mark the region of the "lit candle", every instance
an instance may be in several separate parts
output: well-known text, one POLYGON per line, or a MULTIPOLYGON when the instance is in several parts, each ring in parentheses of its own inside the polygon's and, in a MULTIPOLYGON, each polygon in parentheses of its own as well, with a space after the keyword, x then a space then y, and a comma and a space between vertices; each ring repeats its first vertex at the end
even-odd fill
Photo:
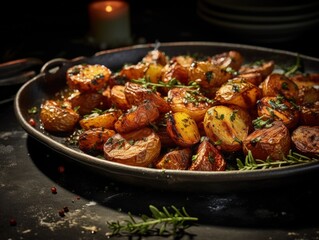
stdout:
POLYGON ((121 1, 98 1, 90 3, 89 8, 89 12, 91 29, 91 33, 94 40, 98 44, 103 47, 115 47, 128 44, 131 42, 130 29, 129 10, 129 6, 127 2, 121 1))

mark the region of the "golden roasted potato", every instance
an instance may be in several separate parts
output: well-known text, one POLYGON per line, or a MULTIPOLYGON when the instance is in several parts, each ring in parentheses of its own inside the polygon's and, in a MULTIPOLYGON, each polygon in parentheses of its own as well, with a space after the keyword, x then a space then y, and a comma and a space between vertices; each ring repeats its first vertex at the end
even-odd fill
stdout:
POLYGON ((107 129, 103 128, 91 128, 93 129, 86 130, 82 132, 79 136, 78 145, 79 143, 79 149, 86 153, 90 154, 91 155, 97 155, 103 153, 103 147, 105 142, 116 133, 114 130, 107 129))
POLYGON ((73 109, 77 108, 78 113, 82 116, 90 113, 95 109, 101 109, 103 110, 108 108, 111 106, 110 101, 108 97, 96 92, 83 92, 75 91, 66 99, 71 102, 72 106, 73 109))
POLYGON ((123 85, 115 85, 111 88, 110 95, 110 99, 112 104, 118 108, 122 110, 126 110, 130 108, 131 106, 128 102, 125 95, 125 86, 123 85))
POLYGON ((145 73, 145 78, 151 82, 154 83, 158 83, 160 79, 161 79, 163 66, 159 64, 150 63, 145 73))
POLYGON ((223 69, 230 68, 230 70, 237 71, 239 70, 243 63, 244 59, 240 52, 232 50, 233 51, 224 52, 220 54, 214 55, 211 60, 211 62, 215 65, 220 67, 223 69))
POLYGON ((319 86, 319 73, 311 73, 303 74, 299 73, 288 77, 297 85, 299 89, 304 87, 308 88, 309 87, 319 86))
POLYGON ((299 109, 293 104, 281 96, 276 96, 278 97, 264 97, 257 103, 258 115, 261 117, 269 118, 273 120, 280 120, 285 124, 287 128, 291 129, 295 127, 298 123, 300 114, 299 109))
POLYGON ((128 80, 136 80, 142 78, 144 78, 145 74, 146 70, 147 72, 148 65, 144 63, 140 62, 134 65, 126 65, 118 72, 119 76, 123 77, 128 80))
MULTIPOLYGON (((303 87, 299 88, 298 102, 297 100, 297 102, 301 105, 306 105, 311 104, 309 105, 316 103, 314 102, 319 102, 319 88, 316 88, 314 86, 311 86, 307 87, 303 87)), ((319 87, 319 85, 317 86, 319 87)))
POLYGON ((204 119, 204 129, 207 136, 212 142, 216 144, 218 143, 222 150, 230 152, 240 150, 242 147, 242 142, 248 135, 249 131, 251 128, 251 119, 249 115, 246 111, 239 107, 234 105, 230 106, 218 105, 210 108, 206 113, 204 119))
POLYGON ((87 130, 89 129, 102 127, 108 129, 114 129, 114 125, 115 123, 119 118, 122 114, 122 111, 118 109, 109 109, 105 111, 103 111, 96 109, 93 113, 84 116, 79 122, 80 126, 84 129, 87 130))
POLYGON ((170 62, 176 62, 184 67, 189 68, 194 61, 195 61, 194 57, 192 57, 189 55, 177 55, 172 57, 170 62))
POLYGON ((319 101, 316 102, 312 104, 308 104, 301 106, 300 115, 300 122, 302 125, 315 126, 319 126, 319 101))
POLYGON ((95 65, 87 64, 79 64, 69 68, 66 73, 66 77, 68 86, 72 89, 76 89, 82 92, 87 91, 98 91, 102 89, 106 85, 109 78, 111 74, 112 73, 110 69, 103 65, 99 64, 93 64, 95 65))
POLYGON ((246 82, 248 82, 254 84, 254 85, 259 87, 259 86, 262 82, 264 80, 262 74, 260 73, 243 73, 241 74, 240 74, 236 77, 233 79, 242 79, 246 82))
POLYGON ((247 82, 243 79, 233 79, 224 84, 217 90, 215 100, 221 103, 222 104, 229 104, 236 105, 245 109, 249 109, 255 106, 257 101, 261 96, 260 90, 258 87, 251 83, 247 82))
POLYGON ((257 61, 253 63, 243 65, 239 70, 239 74, 241 75, 244 74, 257 73, 261 74, 262 78, 264 79, 273 72, 273 71, 275 67, 275 62, 272 60, 268 61, 257 61))
POLYGON ((213 101, 206 97, 198 91, 193 89, 185 88, 172 88, 168 93, 167 97, 167 101, 170 105, 171 108, 173 112, 185 112, 191 116, 196 122, 199 122, 203 120, 206 112, 213 104, 213 101))
POLYGON ((142 62, 145 63, 152 63, 159 64, 163 66, 167 64, 168 62, 168 58, 164 52, 157 49, 153 49, 155 50, 150 51, 143 57, 142 62))
POLYGON ((40 119, 43 125, 43 127, 46 131, 53 132, 68 132, 73 131, 80 118, 80 115, 70 107, 70 103, 66 102, 60 102, 52 100, 46 100, 41 106, 40 115, 40 119))
POLYGON ((125 85, 124 93, 127 100, 130 105, 136 105, 136 106, 142 103, 147 100, 148 101, 152 102, 152 104, 156 106, 161 113, 165 113, 171 110, 170 106, 164 98, 162 98, 158 92, 155 92, 136 83, 128 82, 125 85))
POLYGON ((319 126, 306 126, 302 125, 304 126, 300 126, 293 131, 292 136, 292 141, 297 150, 303 154, 311 156, 316 156, 314 155, 319 154, 319 126))
POLYGON ((174 79, 178 80, 181 83, 185 85, 188 85, 189 80, 188 75, 188 67, 186 67, 182 65, 178 62, 172 62, 166 65, 165 65, 162 71, 161 81, 165 83, 167 83, 174 79))
POLYGON ((191 165, 188 170, 195 171, 224 171, 226 168, 226 162, 223 157, 219 151, 214 145, 210 143, 208 138, 205 138, 199 145, 197 152, 197 154, 193 156, 191 165))
POLYGON ((150 167, 155 159, 159 156, 161 149, 161 143, 159 138, 152 129, 148 128, 143 128, 124 135, 116 134, 107 141, 104 145, 104 153, 105 159, 111 161, 134 166, 145 167, 150 167))
POLYGON ((261 129, 257 129, 246 137, 243 141, 243 150, 246 155, 250 149, 252 154, 255 159, 267 160, 268 159, 272 161, 282 160, 284 156, 288 154, 291 147, 291 141, 290 134, 288 128, 284 125, 282 121, 274 121, 270 127, 265 127, 261 129))
POLYGON ((167 153, 155 164, 155 168, 160 169, 166 169, 183 170, 187 170, 190 165, 191 162, 192 152, 190 148, 183 148, 185 149, 181 149, 173 150, 167 153))
POLYGON ((152 103, 150 101, 146 101, 144 102, 138 106, 134 106, 125 113, 121 115, 114 125, 115 130, 120 133, 125 133, 149 126, 151 123, 158 119, 160 115, 158 110, 156 106, 152 103))
POLYGON ((275 97, 279 95, 283 96, 284 97, 288 100, 290 100, 297 101, 299 93, 299 89, 297 85, 291 80, 289 78, 282 74, 276 73, 272 73, 267 77, 261 85, 262 93, 264 97, 268 96, 269 97, 275 97))
POLYGON ((168 113, 167 114, 167 120, 166 125, 168 134, 175 143, 180 146, 185 147, 189 147, 199 142, 200 138, 199 130, 195 121, 190 115, 184 112, 176 112, 174 113, 170 112, 168 113))

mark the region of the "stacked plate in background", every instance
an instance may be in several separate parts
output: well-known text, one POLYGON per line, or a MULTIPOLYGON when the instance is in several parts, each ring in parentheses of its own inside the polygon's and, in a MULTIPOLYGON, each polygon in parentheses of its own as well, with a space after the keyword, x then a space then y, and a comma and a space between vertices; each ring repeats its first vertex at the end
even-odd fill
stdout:
MULTIPOLYGON (((198 0, 197 5, 197 13, 199 17, 207 22, 213 27, 223 30, 223 32, 234 36, 234 38, 247 40, 249 42, 264 43, 273 42, 282 42, 293 39, 303 37, 302 35, 305 34, 305 39, 311 37, 311 34, 315 34, 317 27, 319 27, 319 1, 315 0, 305 0, 301 1, 291 0, 198 0)), ((214 34, 214 28, 211 28, 212 34, 214 34)))

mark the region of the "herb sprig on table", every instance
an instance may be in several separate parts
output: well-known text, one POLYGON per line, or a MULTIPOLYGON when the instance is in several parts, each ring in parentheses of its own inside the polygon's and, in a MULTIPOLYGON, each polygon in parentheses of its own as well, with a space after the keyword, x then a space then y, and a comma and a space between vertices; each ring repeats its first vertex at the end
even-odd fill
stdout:
POLYGON ((184 207, 181 210, 181 211, 174 206, 171 206, 172 212, 171 212, 165 207, 162 208, 162 211, 150 204, 149 208, 152 214, 152 218, 146 215, 141 215, 141 221, 137 221, 129 211, 129 219, 122 222, 116 221, 107 222, 109 229, 110 227, 111 232, 107 234, 108 236, 121 235, 150 235, 163 236, 176 235, 181 232, 182 232, 194 224, 194 222, 198 221, 198 218, 190 216, 186 211, 184 207))

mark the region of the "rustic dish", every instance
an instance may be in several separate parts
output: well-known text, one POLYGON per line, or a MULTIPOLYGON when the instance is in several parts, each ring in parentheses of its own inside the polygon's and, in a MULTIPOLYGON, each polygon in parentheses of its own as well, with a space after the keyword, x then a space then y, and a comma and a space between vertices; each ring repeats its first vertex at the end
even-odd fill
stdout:
MULTIPOLYGON (((63 59, 53 59, 45 64, 38 75, 23 85, 18 92, 15 99, 15 111, 17 118, 21 125, 28 134, 54 150, 63 154, 72 160, 101 172, 112 179, 129 184, 163 190, 184 191, 195 191, 216 193, 221 192, 229 192, 281 186, 299 181, 301 176, 308 176, 319 171, 319 162, 314 162, 263 170, 211 172, 196 171, 162 170, 130 166, 108 161, 83 153, 78 149, 65 145, 65 136, 52 135, 44 131, 40 127, 38 115, 30 114, 29 110, 35 106, 39 108, 44 99, 49 99, 60 89, 65 86, 65 74, 67 69, 75 64, 84 63, 92 64, 97 63, 104 64, 114 71, 127 63, 136 63, 149 51, 155 48, 155 44, 144 44, 98 52, 92 57, 80 57, 71 60, 63 59), (37 124, 33 127, 29 121, 32 117, 37 124)), ((262 59, 272 59, 283 66, 290 66, 294 64, 298 55, 302 61, 306 72, 314 72, 319 69, 319 59, 290 52, 253 46, 227 43, 205 42, 174 42, 160 44, 158 48, 170 56, 182 54, 198 54, 212 55, 231 50, 236 50, 241 52, 248 63, 262 59)))

